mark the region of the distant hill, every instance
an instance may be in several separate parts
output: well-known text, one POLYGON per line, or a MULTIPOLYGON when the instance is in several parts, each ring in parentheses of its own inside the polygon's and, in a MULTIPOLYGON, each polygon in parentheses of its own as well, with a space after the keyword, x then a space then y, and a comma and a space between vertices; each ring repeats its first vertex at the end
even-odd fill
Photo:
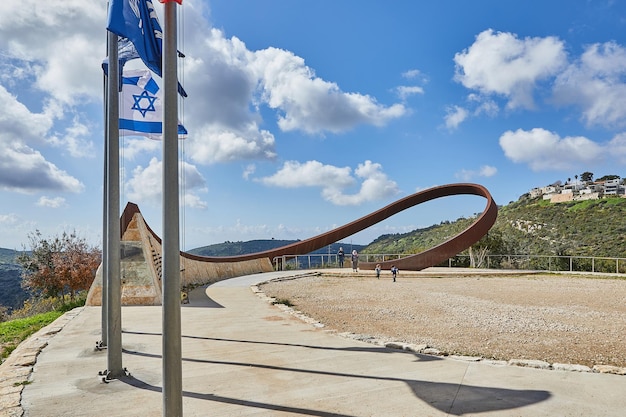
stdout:
POLYGON ((28 292, 21 288, 21 273, 22 269, 15 261, 16 257, 20 252, 9 249, 0 248, 0 306, 4 306, 13 309, 22 307, 23 303, 28 297, 28 292))
POLYGON ((4 248, 0 248, 0 264, 16 264, 15 261, 16 257, 22 252, 9 249, 4 248))
MULTIPOLYGON (((269 240, 254 240, 243 242, 227 242, 196 248, 186 252, 200 256, 234 256, 265 251, 277 248, 299 242, 299 240, 278 240, 273 239, 269 240)), ((334 243, 311 253, 322 254, 336 254, 341 245, 346 252, 353 249, 359 251, 366 246, 347 243, 334 243)))
MULTIPOLYGON (((499 208, 498 219, 488 234, 493 242, 489 252, 496 254, 569 255, 573 256, 626 257, 626 198, 604 198, 596 200, 574 201, 553 204, 540 198, 532 199, 525 195, 515 202, 499 208)), ((442 223, 403 234, 385 235, 379 237, 364 249, 364 253, 416 253, 432 247, 459 233, 473 222, 476 218, 460 218, 455 221, 442 223)))

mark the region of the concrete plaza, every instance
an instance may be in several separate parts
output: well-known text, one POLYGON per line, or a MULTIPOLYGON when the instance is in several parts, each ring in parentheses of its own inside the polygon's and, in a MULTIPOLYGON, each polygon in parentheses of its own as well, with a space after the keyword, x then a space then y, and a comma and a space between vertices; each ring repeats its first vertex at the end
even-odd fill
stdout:
MULTIPOLYGON (((383 347, 344 337, 296 318, 254 294, 249 287, 255 283, 297 272, 275 272, 230 279, 190 293, 190 303, 182 306, 183 409, 185 416, 538 416, 623 416, 626 409, 626 376, 594 373, 536 369, 451 359, 383 347)), ((46 345, 31 363, 32 372, 24 372, 19 407, 4 407, 0 415, 37 417, 104 416, 161 416, 163 410, 161 343, 162 320, 161 307, 122 307, 123 365, 131 375, 105 384, 98 373, 107 367, 107 352, 93 349, 101 332, 101 311, 99 307, 86 307, 67 317, 62 327, 46 340, 46 345)), ((7 380, 9 363, 0 368, 0 380, 7 380)), ((19 389, 13 383, 14 389, 0 387, 8 396, 19 389)))

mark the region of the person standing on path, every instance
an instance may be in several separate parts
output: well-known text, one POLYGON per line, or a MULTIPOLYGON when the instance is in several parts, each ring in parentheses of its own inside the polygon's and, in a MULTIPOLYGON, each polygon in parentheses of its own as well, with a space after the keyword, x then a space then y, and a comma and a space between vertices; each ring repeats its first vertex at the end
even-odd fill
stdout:
POLYGON ((358 272, 358 256, 359 256, 356 250, 353 250, 351 255, 351 259, 353 272, 358 272))
POLYGON ((381 266, 380 264, 377 264, 375 268, 376 276, 377 280, 378 279, 380 278, 381 266))
POLYGON ((344 251, 342 247, 340 247, 337 253, 338 262, 339 264, 339 268, 343 268, 344 266, 344 259, 345 255, 344 251))

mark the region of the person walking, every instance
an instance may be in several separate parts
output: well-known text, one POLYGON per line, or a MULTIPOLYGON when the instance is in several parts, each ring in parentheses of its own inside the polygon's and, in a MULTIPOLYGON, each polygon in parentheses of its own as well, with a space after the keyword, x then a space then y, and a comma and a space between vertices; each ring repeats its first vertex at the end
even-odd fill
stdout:
POLYGON ((351 256, 351 260, 353 272, 358 272, 358 258, 359 256, 357 251, 355 250, 353 250, 351 256))
POLYGON ((392 265, 391 269, 393 280, 393 282, 396 282, 396 277, 398 273, 398 268, 394 265, 392 265))
POLYGON ((337 253, 339 268, 343 268, 344 266, 344 259, 345 255, 344 251, 342 247, 340 247, 337 253))
POLYGON ((380 278, 381 266, 380 264, 377 264, 375 268, 376 276, 377 280, 378 279, 380 278))

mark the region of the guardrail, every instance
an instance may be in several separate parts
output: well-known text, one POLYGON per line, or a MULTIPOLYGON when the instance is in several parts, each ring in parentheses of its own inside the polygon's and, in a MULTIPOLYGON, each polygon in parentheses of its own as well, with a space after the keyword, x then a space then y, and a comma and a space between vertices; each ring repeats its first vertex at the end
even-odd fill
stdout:
MULTIPOLYGON (((552 272, 594 272, 626 274, 626 258, 610 257, 540 255, 486 255, 481 264, 475 266, 476 268, 499 269, 535 270, 552 272)), ((276 270, 334 268, 339 268, 339 260, 337 254, 310 254, 308 255, 286 255, 274 258, 273 263, 276 270)), ((358 258, 362 262, 379 262, 397 259, 410 255, 408 254, 365 254, 361 253, 358 258)), ((471 263, 469 255, 458 255, 438 265, 440 267, 470 267, 471 263)), ((351 268, 350 255, 346 255, 343 267, 351 268)))
MULTIPOLYGON (((340 267, 339 262, 339 257, 335 254, 310 254, 306 255, 285 255, 273 258, 273 262, 275 270, 281 270, 331 268, 336 268, 340 267)), ((359 260, 362 262, 378 262, 396 259, 407 256, 406 254, 359 254, 359 260)), ((350 254, 347 254, 344 259, 344 267, 351 267, 350 254)))

